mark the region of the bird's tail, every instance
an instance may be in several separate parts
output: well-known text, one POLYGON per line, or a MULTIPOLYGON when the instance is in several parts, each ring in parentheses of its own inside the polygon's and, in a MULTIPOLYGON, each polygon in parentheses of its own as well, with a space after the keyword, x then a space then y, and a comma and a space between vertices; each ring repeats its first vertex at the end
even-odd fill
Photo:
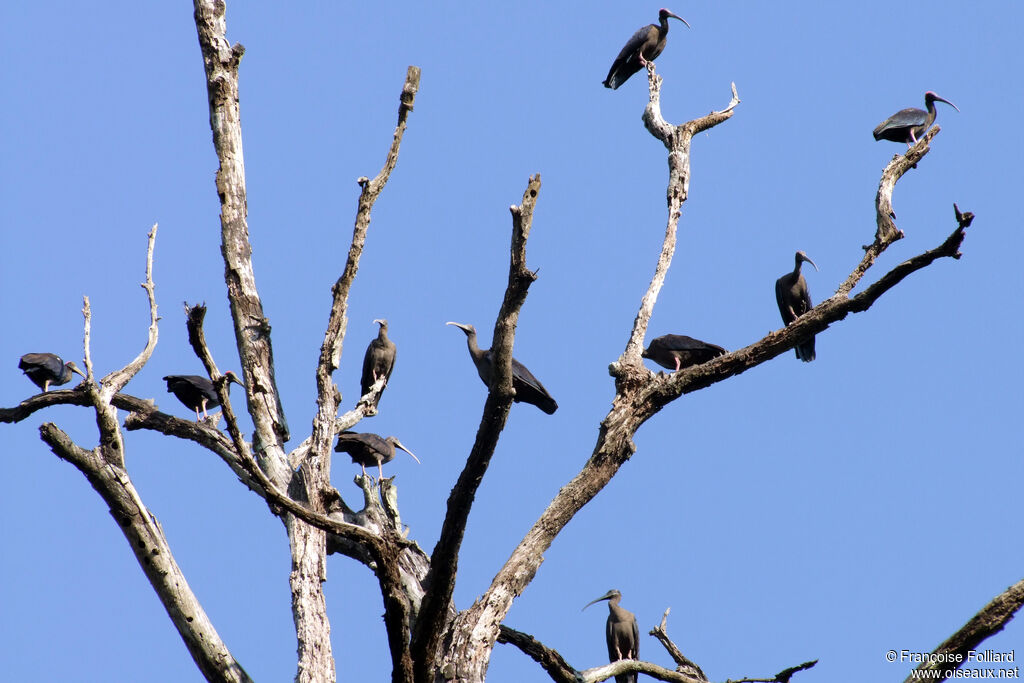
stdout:
POLYGON ((549 396, 545 398, 540 402, 536 405, 544 412, 550 415, 555 413, 558 407, 558 406, 555 400, 549 396))
POLYGON ((796 355, 801 361, 808 362, 815 360, 816 356, 814 339, 813 337, 808 341, 800 344, 795 347, 796 355))

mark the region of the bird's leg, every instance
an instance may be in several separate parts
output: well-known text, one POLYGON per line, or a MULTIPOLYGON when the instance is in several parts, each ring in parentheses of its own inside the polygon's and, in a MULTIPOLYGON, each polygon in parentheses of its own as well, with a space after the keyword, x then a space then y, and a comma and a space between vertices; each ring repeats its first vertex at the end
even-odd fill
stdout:
POLYGON ((379 481, 383 481, 382 463, 378 460, 378 465, 380 478, 379 481))
POLYGON ((202 401, 203 418, 208 420, 207 407, 207 399, 204 398, 202 401))
POLYGON ((195 407, 196 417, 196 421, 200 423, 201 419, 198 407, 196 409, 195 407))
POLYGON ((675 362, 676 366, 674 372, 678 372, 680 369, 680 359, 677 355, 675 358, 675 362))
POLYGON ((639 62, 642 67, 646 67, 648 63, 648 59, 647 61, 642 54, 642 52, 637 52, 637 58, 639 62))
POLYGON ((48 387, 50 382, 50 380, 46 379, 48 380, 44 380, 43 393, 45 393, 48 391, 48 387))

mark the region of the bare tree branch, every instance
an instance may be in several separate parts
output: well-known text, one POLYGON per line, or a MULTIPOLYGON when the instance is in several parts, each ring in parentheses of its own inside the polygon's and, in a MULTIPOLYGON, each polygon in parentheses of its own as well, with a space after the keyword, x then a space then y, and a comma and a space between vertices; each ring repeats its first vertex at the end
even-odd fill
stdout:
POLYGON ((691 393, 738 374, 788 351, 811 335, 822 332, 833 323, 843 319, 849 314, 867 310, 875 301, 910 274, 922 269, 941 257, 958 258, 960 246, 965 236, 965 229, 975 217, 968 211, 965 218, 943 243, 934 249, 914 257, 898 265, 864 291, 852 298, 837 293, 803 315, 790 325, 769 334, 756 343, 716 358, 704 364, 687 368, 670 375, 649 373, 652 380, 636 395, 637 403, 646 419, 663 406, 683 394, 691 393))
POLYGON ((87 451, 74 444, 68 435, 50 422, 40 426, 41 437, 57 456, 70 462, 82 472, 107 504, 114 519, 201 672, 210 681, 236 682, 243 683, 251 680, 220 638, 177 564, 161 528, 155 517, 143 504, 126 471, 114 463, 109 454, 103 454, 103 443, 112 441, 108 436, 101 436, 101 446, 94 451, 87 451))
POLYGON ((124 387, 142 368, 149 360, 155 348, 158 338, 158 321, 157 306, 155 296, 155 287, 152 276, 153 268, 153 255, 158 224, 154 224, 147 236, 148 240, 146 263, 146 281, 140 285, 146 290, 150 309, 150 321, 146 345, 136 358, 123 368, 110 373, 101 380, 103 398, 105 402, 109 402, 111 397, 120 392, 124 387))
POLYGON ((512 644, 539 664, 556 683, 578 683, 580 679, 580 673, 568 664, 557 651, 549 648, 529 634, 512 629, 502 624, 499 628, 498 643, 512 644))
POLYGON ((726 683, 789 683, 793 675, 798 672, 812 668, 816 665, 818 660, 813 660, 785 669, 781 671, 771 678, 753 678, 751 677, 739 679, 727 679, 726 683))
POLYGON ((566 662, 560 653, 546 646, 531 635, 500 625, 497 642, 512 644, 540 664, 553 680, 559 683, 595 683, 613 678, 618 675, 634 672, 642 672, 659 680, 681 683, 706 683, 707 679, 702 673, 697 677, 685 672, 672 671, 652 663, 640 660, 621 660, 599 667, 578 671, 566 662))
POLYGON ((644 673, 655 679, 677 683, 706 683, 701 679, 695 678, 660 666, 646 661, 624 659, 602 666, 581 671, 579 680, 583 683, 595 683, 613 678, 615 676, 632 672, 644 673))
POLYGON ((878 257, 894 242, 904 237, 903 232, 897 229, 894 221, 895 215, 892 208, 892 195, 897 181, 909 170, 917 165, 930 150, 930 142, 941 129, 936 125, 915 145, 904 154, 894 156, 883 171, 876 196, 876 219, 877 227, 875 239, 872 244, 864 247, 865 254, 859 264, 836 292, 845 296, 849 294, 878 257))
MULTIPOLYGON (((506 423, 513 397, 511 363, 513 342, 519 312, 525 300, 529 286, 537 276, 526 268, 525 246, 532 224, 533 211, 541 184, 540 174, 530 177, 520 206, 510 206, 513 222, 508 283, 503 302, 494 327, 491 350, 494 373, 475 441, 465 466, 448 499, 446 517, 437 543, 431 556, 430 571, 427 580, 428 588, 413 632, 412 651, 416 669, 415 680, 426 683, 435 669, 434 657, 438 650, 453 593, 458 563, 458 554, 475 494, 488 467, 499 437, 506 423)), ((488 647, 492 646, 497 634, 498 619, 492 625, 488 647)))
POLYGON ((676 663, 678 672, 683 673, 699 680, 708 681, 707 677, 698 665, 687 658, 670 638, 667 633, 667 618, 671 608, 666 608, 662 618, 660 624, 652 629, 649 634, 655 637, 665 648, 676 663))
POLYGON ((222 251, 226 267, 225 276, 237 344, 242 363, 248 402, 257 433, 257 450, 267 449, 283 461, 282 444, 290 438, 275 379, 269 322, 264 314, 255 281, 247 223, 247 205, 238 90, 238 68, 245 48, 238 44, 231 46, 226 38, 225 3, 221 0, 194 0, 194 16, 206 74, 214 146, 219 162, 216 183, 221 205, 222 251))
POLYGON ((683 202, 687 200, 690 176, 690 147, 693 135, 708 129, 731 118, 734 108, 740 103, 734 83, 732 86, 732 99, 725 109, 688 122, 681 126, 675 126, 665 121, 660 111, 660 93, 662 79, 656 75, 654 63, 648 61, 649 101, 643 115, 643 121, 649 132, 668 148, 669 180, 666 194, 668 206, 668 217, 665 236, 652 280, 643 298, 622 358, 612 366, 611 373, 618 379, 625 377, 620 365, 640 366, 644 340, 649 321, 675 251, 677 228, 683 202))
POLYGON ((952 672, 967 660, 968 652, 974 649, 986 639, 1002 630, 1014 617, 1024 603, 1024 579, 1011 586, 991 601, 956 632, 934 650, 932 661, 923 662, 916 668, 915 673, 905 678, 905 683, 923 680, 942 681, 953 676, 952 672), (922 673, 943 671, 943 678, 926 678, 922 673))

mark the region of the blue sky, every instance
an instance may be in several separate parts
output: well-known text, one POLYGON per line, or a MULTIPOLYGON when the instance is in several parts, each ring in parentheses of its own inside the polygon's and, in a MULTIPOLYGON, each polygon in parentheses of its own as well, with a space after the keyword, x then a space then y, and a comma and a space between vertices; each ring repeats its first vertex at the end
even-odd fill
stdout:
MULTIPOLYGON (((659 64, 664 116, 676 124, 725 106, 734 80, 742 102, 731 120, 694 140, 692 178, 675 258, 648 334, 685 333, 735 350, 781 326, 772 286, 802 248, 822 270, 806 274, 815 302, 829 296, 855 265, 874 232, 873 200, 882 168, 902 146, 871 140, 874 125, 934 89, 962 109, 939 106, 940 133, 926 159, 899 183, 893 203, 906 238, 891 247, 866 279, 940 242, 954 229, 952 202, 977 214, 959 261, 945 260, 912 276, 865 313, 852 316, 818 336, 816 362, 801 364, 791 353, 669 406, 639 430, 636 456, 560 536, 505 623, 535 635, 581 669, 604 663, 604 607, 579 608, 614 586, 647 632, 670 606, 669 634, 713 680, 767 675, 811 658, 821 662, 803 681, 902 680, 911 667, 884 661, 887 649, 931 650, 995 595, 1024 576, 1021 414, 1020 209, 1022 137, 1012 118, 1022 110, 1019 3, 715 3, 672 5, 693 27, 675 23, 659 64)), ((339 383, 347 409, 356 402, 361 358, 379 317, 388 317, 399 358, 379 414, 359 429, 398 436, 423 460, 396 459, 402 519, 425 550, 434 547, 448 494, 474 437, 485 395, 453 320, 477 324, 486 346, 506 281, 511 204, 519 202, 529 174, 543 174, 527 262, 540 271, 520 318, 515 353, 559 400, 555 416, 515 405, 468 526, 455 594, 459 609, 471 605, 554 494, 586 461, 614 392, 606 368, 621 352, 656 259, 664 230, 665 150, 640 124, 647 84, 637 76, 613 93, 599 85, 623 42, 658 11, 631 3, 304 3, 234 2, 228 8, 228 37, 247 46, 241 69, 242 116, 255 273, 272 326, 278 380, 296 445, 307 433, 314 408, 314 370, 334 283, 344 263, 361 175, 374 176, 383 161, 407 64, 423 68, 422 84, 396 171, 377 205, 353 297, 339 383)), ((8 3, 0 13, 4 147, 0 165, 0 359, 0 405, 12 406, 35 391, 15 367, 20 354, 46 350, 81 359, 82 295, 93 302, 93 359, 100 374, 122 366, 143 348, 148 312, 142 282, 147 230, 159 222, 154 273, 162 321, 157 352, 127 390, 187 417, 159 378, 203 370, 187 345, 181 301, 208 303, 208 338, 221 369, 238 368, 223 281, 213 152, 201 60, 189 3, 8 3)), ((75 469, 54 457, 38 439, 37 424, 54 420, 86 447, 96 445, 95 420, 83 409, 63 407, 2 428, 8 488, 0 501, 7 551, 0 558, 0 658, 11 681, 202 680, 99 497, 75 469)), ((295 647, 287 583, 289 557, 283 527, 213 454, 154 434, 130 434, 128 469, 224 640, 255 680, 288 680, 294 675, 295 647)), ((390 673, 376 581, 363 566, 332 556, 326 586, 340 680, 386 680, 390 673)), ((498 645, 489 681, 544 681, 544 673, 516 649, 498 645)), ((332 477, 346 500, 358 502, 354 466, 338 458, 332 477)), ((1019 620, 984 645, 1005 652, 1024 643, 1019 620)), ((669 666, 659 644, 644 636, 640 655, 669 666)))

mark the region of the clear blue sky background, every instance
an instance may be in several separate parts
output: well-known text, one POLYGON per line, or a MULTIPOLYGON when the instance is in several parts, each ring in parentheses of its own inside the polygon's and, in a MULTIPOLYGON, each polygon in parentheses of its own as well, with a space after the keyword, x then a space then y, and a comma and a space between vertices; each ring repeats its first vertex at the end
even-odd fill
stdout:
MULTIPOLYGON (((871 140, 875 124, 934 89, 962 110, 939 106, 940 132, 927 159, 898 184, 894 207, 907 238, 893 245, 866 280, 940 242, 955 228, 952 203, 977 213, 960 261, 942 260, 818 337, 818 360, 803 365, 790 354, 670 405, 640 430, 636 456, 560 536, 505 623, 535 635, 581 669, 605 663, 603 606, 579 609, 609 588, 619 588, 645 634, 670 606, 669 634, 714 680, 767 675, 811 658, 821 663, 799 681, 901 681, 911 666, 885 662, 887 649, 929 651, 1024 573, 1021 416, 1021 133, 1021 3, 1020 2, 684 3, 659 64, 665 117, 677 124, 726 105, 733 80, 743 101, 732 120, 694 140, 691 197, 684 209, 678 249, 648 335, 682 332, 735 350, 781 326, 772 286, 802 248, 822 269, 807 276, 815 301, 829 296, 857 262, 874 232, 873 200, 882 168, 902 146, 871 140)), ((400 354, 379 414, 359 428, 399 436, 423 460, 396 459, 402 519, 428 552, 436 540, 447 497, 475 434, 485 395, 452 320, 476 323, 486 346, 506 281, 511 204, 519 202, 529 173, 544 178, 527 259, 540 273, 521 315, 514 353, 544 382, 561 406, 553 417, 516 405, 469 522, 456 589, 458 608, 470 606, 547 503, 588 458, 614 390, 606 368, 621 353, 665 230, 666 150, 641 127, 647 84, 637 76, 615 92, 600 87, 611 61, 633 30, 656 19, 657 5, 602 3, 229 3, 229 39, 246 45, 240 87, 255 273, 272 326, 278 380, 296 444, 307 434, 314 407, 314 370, 334 282, 344 264, 358 189, 354 179, 378 172, 391 136, 406 65, 422 66, 422 84, 397 169, 378 203, 354 293, 339 383, 347 410, 357 399, 360 362, 377 317, 387 317, 400 354)), ((208 303, 207 334, 222 369, 239 366, 227 312, 206 92, 190 3, 6 3, 0 14, 4 140, 0 186, 0 405, 12 406, 35 391, 15 366, 25 352, 51 351, 80 360, 82 294, 93 301, 93 358, 101 375, 124 364, 143 348, 148 314, 142 289, 146 231, 158 221, 155 277, 162 321, 156 355, 127 389, 187 418, 160 377, 203 370, 187 345, 181 301, 208 303)), ((1 428, 6 484, 0 507, 6 551, 0 555, 0 662, 11 681, 198 681, 199 674, 100 499, 73 467, 55 458, 38 439, 37 424, 52 419, 87 447, 96 444, 95 422, 86 410, 64 407, 1 428)), ((256 681, 290 680, 296 666, 283 525, 210 452, 151 433, 129 435, 128 468, 220 634, 256 681)), ((390 673, 376 582, 364 566, 332 556, 326 585, 340 680, 386 680, 390 673)), ((498 645, 489 681, 547 681, 519 651, 498 645)), ((1024 657, 1024 619, 984 645, 1024 657)), ((354 466, 338 459, 333 483, 355 505, 354 466)), ((659 644, 644 636, 642 657, 670 666, 659 644)))

